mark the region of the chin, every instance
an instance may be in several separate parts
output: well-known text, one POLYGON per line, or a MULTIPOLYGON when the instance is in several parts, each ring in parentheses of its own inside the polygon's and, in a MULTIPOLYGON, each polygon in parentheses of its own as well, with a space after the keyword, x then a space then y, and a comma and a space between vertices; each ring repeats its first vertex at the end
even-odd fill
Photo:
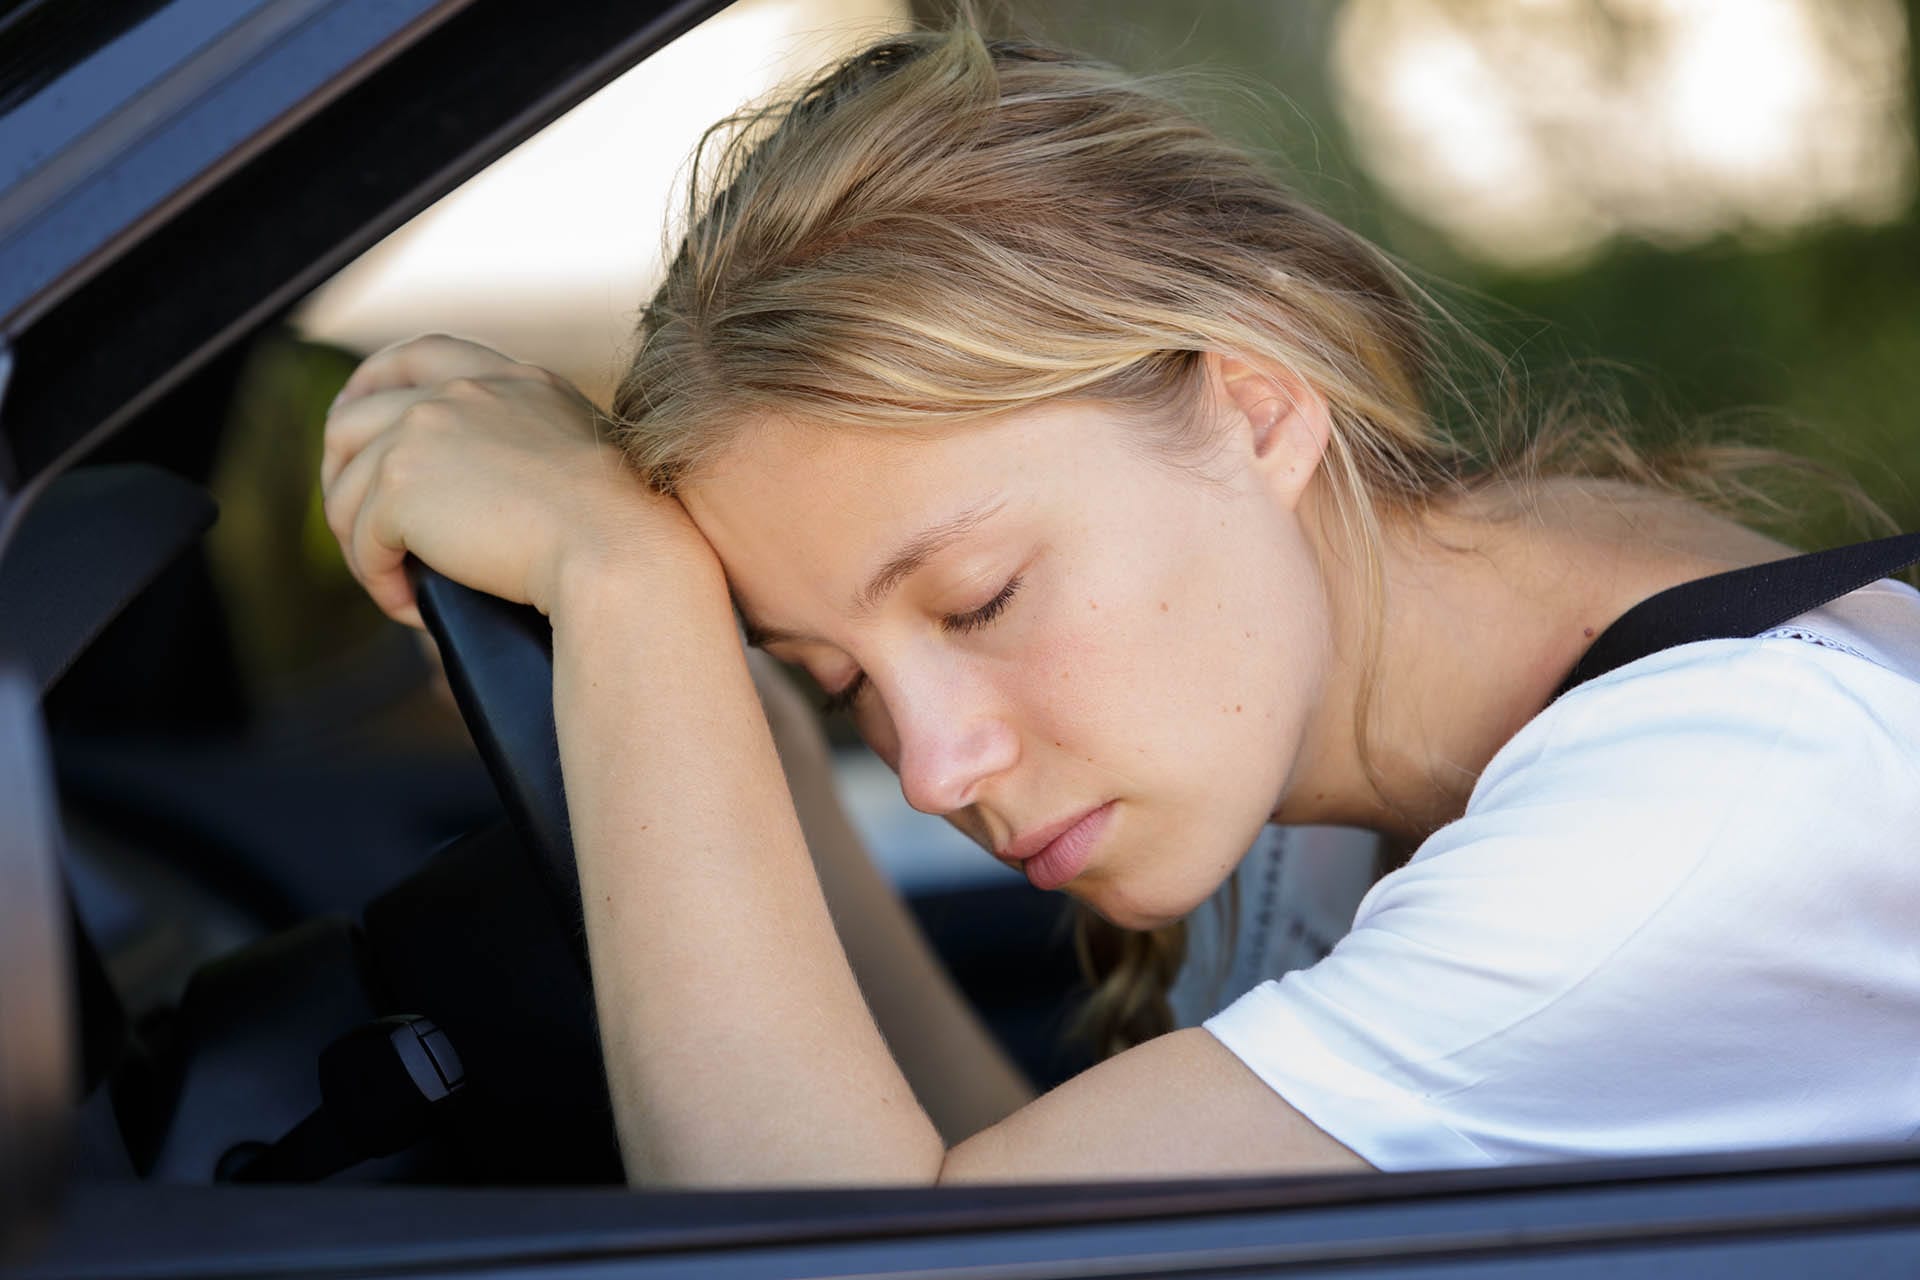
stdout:
POLYGON ((1181 921, 1205 900, 1205 896, 1190 902, 1181 899, 1176 902, 1157 895, 1130 893, 1109 883, 1087 886, 1071 885, 1065 890, 1111 925, 1131 931, 1142 932, 1158 929, 1181 921))
MULTIPOLYGON (((1238 865, 1238 855, 1221 859, 1160 856, 1156 842, 1150 840, 1144 845, 1131 843, 1103 851, 1105 855, 1077 879, 1063 889, 1114 927, 1137 932, 1151 931, 1180 922, 1204 905, 1223 885, 1238 865)), ((1254 837, 1249 836, 1240 851, 1251 845, 1254 837)))

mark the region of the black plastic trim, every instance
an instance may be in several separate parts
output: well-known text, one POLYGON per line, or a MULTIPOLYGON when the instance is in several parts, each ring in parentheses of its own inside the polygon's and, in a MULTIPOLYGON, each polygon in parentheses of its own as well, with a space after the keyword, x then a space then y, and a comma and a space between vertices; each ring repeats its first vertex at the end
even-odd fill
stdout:
POLYGON ((59 879, 62 840, 37 686, 28 674, 9 664, 0 663, 0 848, 0 1263, 42 1229, 64 1187, 67 1153, 71 1137, 75 1041, 68 965, 67 910, 59 879))
POLYGON ((213 500, 198 486, 167 471, 142 463, 76 469, 49 486, 0 558, 0 654, 23 663, 43 692, 51 688, 102 630, 213 524, 217 513, 213 500))
POLYGON ((963 1275, 973 1277, 1240 1275, 1374 1264, 1368 1275, 1502 1263, 1521 1274, 1565 1274, 1568 1259, 1666 1255, 1700 1271, 1716 1256, 1739 1256, 1742 1276, 1798 1275, 1827 1252, 1879 1259, 1883 1275, 1920 1258, 1920 1148, 1903 1147, 1667 1158, 1602 1164, 1413 1174, 1107 1185, 706 1193, 268 1189, 87 1188, 76 1197, 59 1242, 24 1275, 176 1277, 502 1274, 655 1276, 963 1275))
MULTIPOLYGON (((115 430, 221 350, 279 313, 390 231, 652 51, 723 5, 716 0, 579 0, 559 20, 551 5, 534 0, 474 0, 413 37, 346 92, 329 100, 163 223, 141 226, 139 241, 13 334, 18 364, 4 430, 23 484, 115 430)), ((308 54, 342 64, 382 47, 363 32, 358 41, 325 17, 367 0, 336 0, 290 39, 332 42, 308 54)), ((302 114, 241 96, 232 109, 274 109, 262 126, 302 114)))
POLYGON ((35 149, 27 130, 42 126, 55 134, 32 167, 16 166, 0 199, 0 313, 10 331, 24 327, 35 313, 101 266, 151 222, 269 145, 293 122, 322 105, 407 41, 408 33, 467 0, 257 0, 244 12, 236 6, 164 7, 68 73, 78 83, 50 85, 46 93, 79 98, 86 89, 113 91, 107 79, 117 72, 138 83, 122 100, 59 102, 45 121, 32 119, 38 100, 23 103, 5 119, 15 145, 35 149), (73 136, 55 132, 69 115, 85 121, 73 136))

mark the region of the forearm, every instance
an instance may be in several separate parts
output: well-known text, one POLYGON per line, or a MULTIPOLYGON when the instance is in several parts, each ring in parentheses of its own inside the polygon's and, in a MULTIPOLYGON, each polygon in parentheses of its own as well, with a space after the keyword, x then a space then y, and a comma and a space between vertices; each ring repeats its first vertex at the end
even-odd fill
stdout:
POLYGON ((717 566, 669 564, 568 585, 554 614, 555 708, 610 1087, 631 1180, 650 1183, 934 1181, 946 1149, 893 1061, 863 1001, 833 929, 742 654, 717 566))
POLYGON ((774 732, 803 831, 842 945, 875 1020, 915 1093, 948 1144, 956 1143, 1011 1114, 1034 1097, 1032 1088, 991 1035, 951 979, 903 901, 876 866, 840 804, 826 752, 804 749, 812 744, 792 742, 798 727, 783 731, 777 718, 774 732))

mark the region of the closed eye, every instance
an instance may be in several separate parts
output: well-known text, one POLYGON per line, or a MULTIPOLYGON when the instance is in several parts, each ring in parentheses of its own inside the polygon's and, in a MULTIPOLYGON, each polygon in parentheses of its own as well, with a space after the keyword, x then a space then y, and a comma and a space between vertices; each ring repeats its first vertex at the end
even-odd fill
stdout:
MULTIPOLYGON (((983 628, 995 620, 1005 609, 1023 584, 1023 577, 1016 575, 990 600, 978 608, 964 613, 948 615, 941 619, 941 627, 950 633, 963 634, 983 628)), ((868 683, 864 673, 857 673, 849 683, 840 690, 826 694, 821 701, 821 711, 824 716, 848 713, 868 683)))
POLYGON ((996 619, 1004 610, 1021 587, 1023 580, 1020 575, 1011 578, 998 594, 979 608, 965 613, 948 615, 941 620, 942 628, 950 633, 963 634, 986 626, 996 619))

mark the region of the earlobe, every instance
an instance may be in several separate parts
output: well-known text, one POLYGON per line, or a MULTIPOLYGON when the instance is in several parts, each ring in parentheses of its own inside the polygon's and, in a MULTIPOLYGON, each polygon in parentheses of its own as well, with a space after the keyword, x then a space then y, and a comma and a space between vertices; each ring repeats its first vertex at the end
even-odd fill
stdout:
POLYGON ((1232 356, 1213 354, 1208 357, 1233 428, 1244 435, 1252 464, 1290 505, 1305 491, 1327 448, 1330 432, 1330 412, 1324 396, 1297 375, 1232 356))

